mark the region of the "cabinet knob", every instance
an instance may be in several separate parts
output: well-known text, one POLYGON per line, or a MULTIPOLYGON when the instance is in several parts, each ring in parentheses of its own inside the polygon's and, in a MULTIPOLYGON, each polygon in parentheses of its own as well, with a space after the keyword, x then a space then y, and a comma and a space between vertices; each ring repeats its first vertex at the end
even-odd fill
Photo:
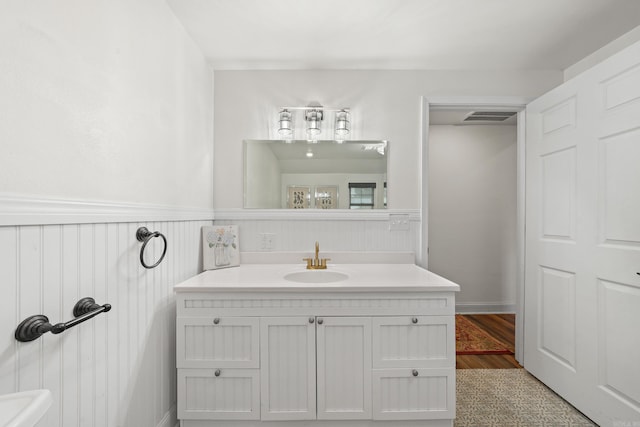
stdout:
POLYGON ((217 325, 218 323, 219 325, 220 320, 219 318, 214 318, 213 323, 217 325))
POLYGON ((419 323, 418 322, 418 318, 414 317, 412 319, 412 323, 415 324, 419 323))
MULTIPOLYGON (((214 374, 216 377, 220 376, 221 372, 220 369, 216 369, 214 373, 214 374)), ((414 372, 416 372, 415 370, 414 372)))
POLYGON ((320 318, 317 320, 317 323, 321 325, 322 323, 323 325, 323 320, 324 319, 320 318))
POLYGON ((412 370, 412 375, 415 377, 419 375, 417 374, 419 374, 417 370, 413 369, 415 370, 412 370))
POLYGON ((315 320, 314 317, 310 317, 309 319, 309 323, 311 324, 314 323, 315 320))

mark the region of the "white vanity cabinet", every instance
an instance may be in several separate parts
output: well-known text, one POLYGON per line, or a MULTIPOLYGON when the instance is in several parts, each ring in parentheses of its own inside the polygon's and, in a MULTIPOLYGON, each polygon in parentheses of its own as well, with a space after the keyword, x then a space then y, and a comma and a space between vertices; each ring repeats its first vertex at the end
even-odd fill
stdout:
POLYGON ((458 286, 449 282, 426 289, 389 288, 364 289, 349 287, 335 288, 306 285, 306 289, 294 286, 285 289, 273 285, 268 289, 250 286, 234 290, 219 283, 206 288, 188 281, 176 287, 177 317, 178 416, 182 427, 333 426, 437 427, 452 426, 455 415, 455 363, 454 294, 458 286))

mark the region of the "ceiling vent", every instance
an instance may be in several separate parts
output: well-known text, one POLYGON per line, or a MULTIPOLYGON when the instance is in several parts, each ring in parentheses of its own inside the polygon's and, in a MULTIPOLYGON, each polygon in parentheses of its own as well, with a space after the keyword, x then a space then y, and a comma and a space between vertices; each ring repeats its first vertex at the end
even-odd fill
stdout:
POLYGON ((499 122, 504 121, 516 114, 516 112, 489 111, 479 111, 477 112, 473 112, 465 117, 464 122, 471 121, 480 121, 499 122))

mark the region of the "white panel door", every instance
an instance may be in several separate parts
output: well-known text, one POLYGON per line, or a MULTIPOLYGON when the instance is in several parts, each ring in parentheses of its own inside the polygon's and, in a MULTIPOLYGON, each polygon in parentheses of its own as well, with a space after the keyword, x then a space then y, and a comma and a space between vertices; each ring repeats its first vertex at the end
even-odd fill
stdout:
POLYGON ((261 420, 311 420, 316 418, 316 356, 315 317, 283 317, 271 318, 261 318, 261 348, 260 352, 261 366, 261 420))
POLYGON ((371 419, 371 369, 372 365, 371 356, 371 318, 365 317, 317 317, 317 353, 318 419, 344 420, 351 419, 371 419))
POLYGON ((637 331, 640 317, 640 246, 640 42, 531 103, 527 108, 526 247, 525 322, 525 347, 524 364, 527 369, 600 425, 640 425, 640 335, 637 331))

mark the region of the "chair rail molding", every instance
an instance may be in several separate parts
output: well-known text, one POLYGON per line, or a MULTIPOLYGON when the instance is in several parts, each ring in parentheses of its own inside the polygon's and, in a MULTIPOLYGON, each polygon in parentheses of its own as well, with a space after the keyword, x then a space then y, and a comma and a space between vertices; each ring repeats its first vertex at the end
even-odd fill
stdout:
POLYGON ((179 221, 214 220, 214 209, 159 205, 136 203, 62 199, 4 193, 0 193, 0 226, 99 223, 114 223, 147 221, 179 221))
POLYGON ((401 215, 410 221, 420 221, 420 209, 410 209, 402 210, 394 209, 363 211, 358 210, 338 209, 333 210, 311 209, 306 210, 296 209, 243 209, 239 208, 233 209, 214 209, 215 217, 216 220, 275 220, 298 221, 342 221, 346 220, 361 221, 389 221, 394 215, 401 215))

